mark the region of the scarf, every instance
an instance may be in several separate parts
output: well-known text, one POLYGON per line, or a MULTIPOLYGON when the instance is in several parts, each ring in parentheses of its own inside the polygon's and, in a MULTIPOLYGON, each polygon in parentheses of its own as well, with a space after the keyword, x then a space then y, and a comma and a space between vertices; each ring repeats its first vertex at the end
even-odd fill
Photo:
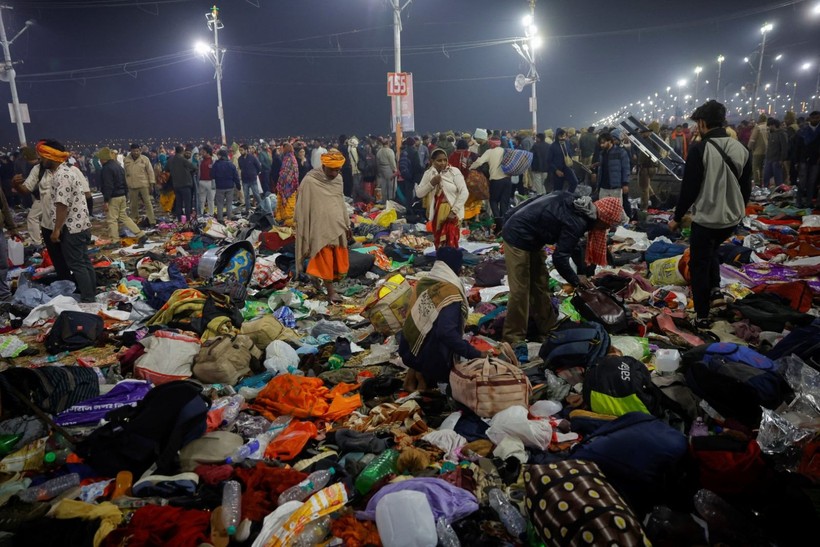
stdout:
POLYGON ((70 153, 65 151, 61 151, 46 145, 44 141, 39 141, 36 146, 37 153, 41 158, 59 163, 64 163, 70 155, 70 153))
POLYGON ((345 162, 345 158, 343 154, 338 150, 334 148, 325 153, 321 155, 321 161, 322 165, 331 169, 341 169, 345 162))
POLYGON ((277 192, 282 200, 286 200, 298 190, 299 180, 299 167, 293 152, 289 152, 284 155, 276 188, 277 192))
POLYGON ((346 233, 350 225, 344 200, 342 179, 339 175, 330 181, 320 167, 309 172, 301 182, 297 196, 294 218, 296 233, 296 265, 297 273, 302 273, 302 260, 312 258, 326 246, 334 246, 347 247, 346 233))
POLYGON ((418 355, 440 312, 445 307, 455 302, 460 302, 462 317, 466 320, 468 313, 468 301, 461 281, 452 269, 441 261, 436 261, 428 276, 420 280, 416 286, 410 312, 407 317, 403 329, 403 333, 413 354, 418 355))
POLYGON ((593 203, 590 198, 585 196, 574 201, 575 208, 591 220, 599 220, 607 226, 600 228, 596 222, 588 232, 586 253, 585 260, 587 264, 593 264, 607 266, 607 252, 606 237, 609 227, 619 224, 624 214, 622 203, 618 198, 610 197, 601 199, 593 203))

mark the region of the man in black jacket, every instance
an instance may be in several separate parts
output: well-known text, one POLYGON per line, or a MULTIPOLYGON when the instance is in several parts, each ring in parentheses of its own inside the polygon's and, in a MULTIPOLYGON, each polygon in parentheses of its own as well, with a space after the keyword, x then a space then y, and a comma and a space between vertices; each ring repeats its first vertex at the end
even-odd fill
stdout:
POLYGON ((104 147, 96 155, 102 165, 100 173, 101 189, 103 195, 105 212, 110 236, 113 242, 118 242, 120 238, 119 233, 119 224, 121 223, 144 243, 146 235, 127 214, 126 210, 127 206, 126 196, 128 191, 124 168, 118 162, 108 147, 104 147))
POLYGON ((532 183, 533 189, 537 194, 541 195, 546 192, 547 179, 549 174, 549 164, 548 160, 549 150, 549 144, 546 143, 544 133, 537 133, 536 140, 531 149, 533 156, 531 167, 532 173, 532 183))
POLYGON ((177 145, 173 156, 168 161, 165 170, 170 173, 170 178, 173 188, 175 196, 174 207, 174 213, 180 220, 183 215, 187 215, 187 218, 192 218, 194 178, 197 169, 189 159, 185 157, 185 148, 181 145, 177 145))

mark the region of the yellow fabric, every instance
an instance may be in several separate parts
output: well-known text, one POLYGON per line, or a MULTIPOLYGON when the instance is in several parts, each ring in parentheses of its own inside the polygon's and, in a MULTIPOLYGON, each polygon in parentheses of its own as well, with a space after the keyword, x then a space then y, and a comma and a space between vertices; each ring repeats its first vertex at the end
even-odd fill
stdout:
POLYGON ((294 220, 294 214, 296 205, 297 195, 298 192, 294 192, 288 199, 282 199, 281 195, 277 201, 277 206, 275 212, 275 219, 280 225, 289 226, 293 226, 294 220))
POLYGON ((322 165, 327 167, 330 169, 340 169, 345 163, 345 158, 343 154, 336 149, 331 149, 326 153, 321 155, 321 161, 322 165))
POLYGON ((159 198, 159 204, 162 210, 167 213, 170 213, 173 209, 175 199, 175 195, 173 191, 167 192, 161 192, 159 198))
POLYGON ((470 202, 469 200, 465 206, 464 220, 469 220, 476 217, 481 213, 482 205, 482 201, 478 201, 470 202))
POLYGON ((110 532, 116 529, 122 521, 123 515, 120 509, 110 502, 103 502, 97 505, 74 500, 64 499, 59 502, 51 511, 51 516, 60 519, 64 519, 81 518, 87 520, 100 519, 100 525, 94 537, 93 543, 94 547, 98 547, 110 532))
POLYGON ((37 153, 41 158, 61 163, 64 163, 70 157, 70 153, 66 151, 60 151, 54 148, 47 146, 44 141, 37 142, 36 149, 37 153))

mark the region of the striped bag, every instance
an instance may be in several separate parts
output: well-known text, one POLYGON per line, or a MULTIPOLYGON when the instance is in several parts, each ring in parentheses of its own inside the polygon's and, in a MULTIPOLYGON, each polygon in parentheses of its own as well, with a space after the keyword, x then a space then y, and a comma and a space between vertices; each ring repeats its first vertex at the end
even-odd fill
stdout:
POLYGON ((500 167, 504 174, 511 176, 521 175, 530 169, 533 157, 532 153, 526 150, 510 149, 506 149, 503 154, 500 167))
POLYGON ((455 364, 450 373, 450 382, 453 398, 467 407, 481 417, 488 418, 509 407, 518 405, 528 407, 532 389, 529 379, 519 367, 493 357, 486 357, 455 364))

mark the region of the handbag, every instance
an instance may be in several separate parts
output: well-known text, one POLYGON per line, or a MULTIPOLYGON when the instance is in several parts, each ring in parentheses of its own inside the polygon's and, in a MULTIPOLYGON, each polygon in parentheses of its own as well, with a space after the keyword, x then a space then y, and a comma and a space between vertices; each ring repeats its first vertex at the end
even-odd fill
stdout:
POLYGON ((623 302, 609 292, 599 289, 578 289, 571 302, 584 319, 602 324, 610 334, 622 332, 627 329, 627 317, 623 302))
POLYGON ((399 283, 392 278, 378 288, 366 299, 362 315, 370 321, 376 331, 386 336, 398 333, 402 328, 410 306, 410 302, 413 290, 411 285, 403 278, 399 283), (384 289, 389 292, 383 293, 384 289))
POLYGON ((193 372, 194 377, 205 383, 218 383, 230 385, 235 385, 241 378, 251 374, 253 360, 258 361, 262 356, 262 351, 256 347, 253 340, 248 336, 240 334, 239 335, 219 336, 211 339, 204 343, 194 361, 193 372))
POLYGON ((518 405, 528 408, 532 390, 529 379, 519 367, 497 358, 489 357, 475 359, 454 365, 450 373, 450 382, 453 398, 467 407, 480 417, 488 418, 509 407, 518 405))

